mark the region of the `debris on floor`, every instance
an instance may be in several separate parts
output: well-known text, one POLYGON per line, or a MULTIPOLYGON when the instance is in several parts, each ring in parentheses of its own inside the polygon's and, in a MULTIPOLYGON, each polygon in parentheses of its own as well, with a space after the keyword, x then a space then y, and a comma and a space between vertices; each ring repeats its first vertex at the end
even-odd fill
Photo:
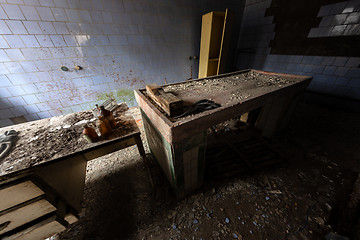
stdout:
MULTIPOLYGON (((330 239, 347 239, 345 238, 334 238, 335 231, 329 221, 338 207, 340 200, 351 193, 359 171, 360 159, 359 152, 360 126, 354 123, 360 122, 360 117, 354 114, 331 110, 317 106, 301 103, 296 112, 290 128, 284 137, 269 140, 270 149, 281 153, 283 161, 278 164, 237 173, 225 178, 209 179, 202 188, 184 199, 176 199, 167 180, 162 173, 160 168, 153 160, 150 167, 155 187, 151 188, 142 160, 135 146, 92 161, 88 163, 86 185, 82 215, 78 221, 56 237, 56 239, 208 239, 273 239, 306 240, 330 239)), ((134 108, 133 112, 137 121, 141 125, 139 109, 134 108)), ((149 150, 144 140, 145 149, 150 159, 149 150)), ((248 169, 247 163, 239 160, 248 169)))

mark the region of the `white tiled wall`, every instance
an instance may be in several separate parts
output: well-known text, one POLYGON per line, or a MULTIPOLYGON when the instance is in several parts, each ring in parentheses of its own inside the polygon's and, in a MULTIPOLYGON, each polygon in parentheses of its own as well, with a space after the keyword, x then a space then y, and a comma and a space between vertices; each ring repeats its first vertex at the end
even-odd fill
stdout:
POLYGON ((150 83, 164 84, 164 78, 168 82, 182 81, 191 77, 191 65, 193 71, 192 76, 197 76, 198 62, 189 60, 189 56, 199 55, 201 16, 207 8, 214 10, 225 10, 224 3, 220 4, 216 1, 199 1, 183 0, 179 1, 149 0, 139 1, 133 0, 4 0, 0 4, 0 127, 12 124, 10 118, 23 115, 28 120, 32 120, 89 109, 96 103, 101 103, 110 95, 115 97, 119 101, 126 101, 131 106, 136 104, 132 95, 132 90, 150 83), (65 72, 60 70, 60 66, 67 66, 71 71, 65 72), (80 65, 84 70, 75 70, 74 65, 80 65))
MULTIPOLYGON (((238 48, 241 49, 237 66, 239 69, 252 68, 270 71, 313 76, 313 80, 308 88, 313 91, 360 100, 360 57, 328 56, 279 55, 270 54, 270 50, 269 46, 270 42, 276 34, 272 16, 265 17, 266 8, 270 8, 271 0, 247 0, 242 25, 238 48)), ((321 6, 318 17, 322 17, 319 28, 312 29, 319 29, 326 26, 330 29, 326 36, 337 35, 359 35, 360 15, 360 1, 345 1, 339 3, 321 6), (345 26, 343 31, 335 33, 334 28, 338 26, 345 26), (340 19, 338 15, 344 14, 344 22, 337 20, 340 19), (325 23, 326 17, 330 17, 325 23), (351 28, 348 32, 348 28, 351 28)), ((319 31, 316 35, 314 30, 310 30, 308 37, 322 37, 323 30, 319 31)))
POLYGON ((309 38, 320 37, 350 35, 360 35, 360 1, 356 0, 348 1, 325 5, 321 7, 317 16, 322 18, 320 23, 318 27, 311 29, 308 35, 309 38))

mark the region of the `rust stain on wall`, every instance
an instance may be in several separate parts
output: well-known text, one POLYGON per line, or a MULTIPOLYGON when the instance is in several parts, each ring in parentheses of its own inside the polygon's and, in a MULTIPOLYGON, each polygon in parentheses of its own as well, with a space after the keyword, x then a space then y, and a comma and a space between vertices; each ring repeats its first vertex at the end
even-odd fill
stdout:
POLYGON ((120 87, 124 87, 124 84, 129 84, 131 87, 136 86, 142 86, 145 84, 145 80, 144 79, 140 79, 133 76, 134 75, 132 70, 129 70, 129 72, 127 75, 123 76, 122 76, 118 73, 110 74, 110 75, 116 84, 120 87))

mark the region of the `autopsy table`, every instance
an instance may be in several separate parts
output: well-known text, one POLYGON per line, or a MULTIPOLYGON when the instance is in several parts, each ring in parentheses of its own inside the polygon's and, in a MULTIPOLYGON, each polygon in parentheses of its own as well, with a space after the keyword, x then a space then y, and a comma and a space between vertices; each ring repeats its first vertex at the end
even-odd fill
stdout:
POLYGON ((207 129, 213 126, 246 113, 258 112, 259 114, 255 123, 256 127, 262 131, 263 136, 270 137, 286 127, 291 113, 301 93, 311 81, 311 77, 253 70, 249 69, 242 71, 161 86, 165 92, 170 93, 183 100, 185 107, 190 106, 200 100, 207 99, 219 103, 222 107, 179 118, 173 118, 167 115, 147 94, 146 89, 135 90, 135 96, 140 108, 142 116, 147 140, 152 154, 159 164, 170 182, 178 197, 184 196, 202 185, 204 174, 207 129))
POLYGON ((140 136, 140 132, 128 107, 125 103, 120 103, 113 113, 119 127, 115 129, 107 138, 101 137, 96 143, 89 143, 82 136, 83 124, 96 128, 97 120, 90 110, 20 124, 7 127, 0 128, 0 133, 13 129, 19 133, 10 153, 4 158, 0 160, 0 239, 44 239, 63 230, 70 224, 77 221, 80 213, 85 181, 86 165, 88 161, 136 144, 140 154, 146 162, 146 157, 140 136))

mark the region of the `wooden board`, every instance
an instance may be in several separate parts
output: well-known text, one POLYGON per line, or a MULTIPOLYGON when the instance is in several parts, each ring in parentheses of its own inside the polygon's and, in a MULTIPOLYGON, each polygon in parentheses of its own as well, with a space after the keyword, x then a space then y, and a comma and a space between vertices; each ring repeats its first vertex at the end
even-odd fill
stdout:
POLYGON ((65 221, 66 221, 70 224, 71 224, 78 221, 78 218, 74 215, 70 213, 68 213, 65 217, 65 221))
POLYGON ((19 204, 44 194, 44 192, 32 182, 29 180, 13 185, 9 184, 2 186, 0 186, 0 211, 2 211, 19 204))
POLYGON ((148 96, 160 107, 170 116, 176 116, 181 114, 182 112, 183 101, 171 93, 166 93, 162 88, 157 85, 146 85, 146 88, 148 96))
POLYGON ((65 230, 67 228, 57 220, 56 216, 52 216, 52 217, 30 227, 26 229, 8 236, 5 236, 1 239, 6 240, 38 240, 45 239, 65 230))
POLYGON ((54 206, 45 199, 36 199, 36 201, 28 202, 21 206, 12 208, 7 211, 0 213, 0 224, 4 223, 9 221, 9 223, 5 229, 0 230, 0 234, 7 232, 26 223, 34 220, 38 218, 56 210, 54 206))

